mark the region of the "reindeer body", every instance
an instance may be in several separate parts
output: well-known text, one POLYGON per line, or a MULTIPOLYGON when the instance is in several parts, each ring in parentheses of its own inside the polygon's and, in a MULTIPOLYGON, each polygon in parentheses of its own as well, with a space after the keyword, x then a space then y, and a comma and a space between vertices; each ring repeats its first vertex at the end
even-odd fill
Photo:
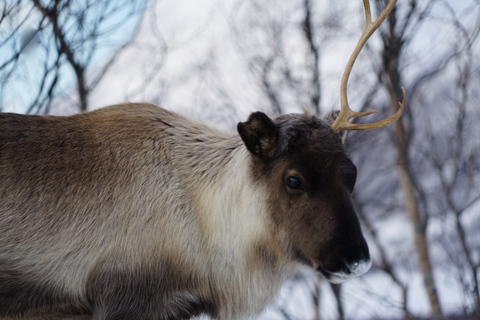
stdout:
POLYGON ((0 114, 0 318, 26 319, 80 317, 96 319, 185 319, 203 312, 219 319, 244 319, 259 313, 272 299, 285 279, 301 264, 309 265, 335 280, 365 272, 369 266, 368 250, 344 184, 352 184, 342 174, 353 167, 344 153, 340 138, 321 120, 299 115, 284 117, 274 123, 258 114, 239 126, 239 134, 226 134, 149 104, 126 104, 68 117, 47 117, 0 114), (329 180, 331 192, 317 183, 333 166, 336 171, 329 180), (291 176, 300 176, 305 186, 304 191, 291 185, 291 176), (322 135, 326 137, 326 147, 318 148, 322 135), (325 152, 327 160, 312 159, 325 152), (310 170, 318 161, 323 168, 310 170), (340 210, 338 222, 332 214, 340 210), (339 199, 348 200, 339 207, 339 199), (335 205, 329 207, 329 196, 335 205), (288 187, 281 185, 287 179, 288 187))

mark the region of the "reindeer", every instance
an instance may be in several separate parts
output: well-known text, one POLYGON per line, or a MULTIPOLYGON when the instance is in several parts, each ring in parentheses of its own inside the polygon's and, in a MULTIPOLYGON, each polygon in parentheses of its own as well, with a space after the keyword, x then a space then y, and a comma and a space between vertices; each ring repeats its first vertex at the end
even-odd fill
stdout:
MULTIPOLYGON (((398 119, 406 103, 406 96, 397 115, 379 123, 360 125, 347 123, 350 117, 365 115, 352 112, 346 101, 346 84, 356 56, 367 37, 363 37, 346 68, 342 83, 341 113, 332 113, 323 119, 305 114, 291 114, 272 119, 260 112, 252 113, 247 121, 238 124, 238 134, 226 134, 167 110, 148 104, 122 104, 68 117, 0 114, 0 317, 6 319, 185 319, 203 313, 217 319, 245 319, 255 316, 271 301, 283 283, 301 264, 317 270, 331 282, 339 283, 365 273, 371 265, 367 243, 364 238, 351 199, 356 177, 356 168, 346 154, 342 142, 345 130, 366 130, 384 126, 398 119)), ((378 27, 396 2, 392 0, 383 14, 374 24, 370 23, 368 1, 364 0, 368 34, 378 27)))

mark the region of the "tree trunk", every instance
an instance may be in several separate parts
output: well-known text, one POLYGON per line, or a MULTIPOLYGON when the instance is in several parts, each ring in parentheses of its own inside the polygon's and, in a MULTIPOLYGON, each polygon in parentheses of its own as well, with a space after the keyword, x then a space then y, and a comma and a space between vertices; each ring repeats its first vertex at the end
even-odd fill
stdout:
MULTIPOLYGON (((411 222, 414 227, 414 234, 416 250, 417 251, 419 267, 423 277, 425 287, 431 307, 431 315, 432 319, 443 319, 443 316, 439 300, 433 275, 433 271, 428 247, 428 242, 426 232, 426 219, 422 219, 420 215, 419 208, 415 195, 415 188, 411 174, 408 165, 408 153, 406 141, 406 135, 403 123, 400 118, 396 125, 397 147, 398 156, 397 161, 397 170, 402 191, 404 196, 406 208, 411 222)), ((391 99, 398 105, 397 99, 391 99)))
MULTIPOLYGON (((404 117, 401 117, 396 123, 395 132, 397 155, 397 170, 400 184, 409 218, 414 228, 414 237, 420 272, 422 273, 424 284, 431 307, 431 319, 443 319, 443 315, 434 280, 426 232, 427 226, 427 218, 422 218, 420 214, 418 202, 416 198, 416 187, 414 183, 413 176, 409 164, 409 138, 403 122, 404 117)), ((384 47, 382 56, 384 73, 384 81, 389 92, 390 98, 391 106, 396 113, 399 107, 400 96, 402 97, 400 86, 401 80, 401 74, 399 70, 399 62, 404 42, 400 35, 395 34, 397 19, 397 10, 394 8, 387 21, 388 31, 382 32, 382 38, 384 47)))
POLYGON ((344 309, 341 294, 341 284, 337 284, 329 283, 336 300, 337 304, 338 320, 343 320, 345 319, 344 314, 344 309))
POLYGON ((323 280, 322 276, 318 275, 317 275, 315 280, 314 282, 314 286, 312 294, 312 300, 314 307, 314 315, 313 320, 321 320, 320 306, 321 296, 321 284, 323 280))

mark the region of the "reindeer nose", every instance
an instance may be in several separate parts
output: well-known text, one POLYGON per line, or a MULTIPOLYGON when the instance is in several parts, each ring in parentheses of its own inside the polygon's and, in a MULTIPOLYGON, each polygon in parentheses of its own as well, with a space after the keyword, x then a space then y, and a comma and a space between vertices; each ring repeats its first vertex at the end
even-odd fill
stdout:
POLYGON ((359 276, 365 273, 370 269, 371 265, 371 261, 368 246, 365 240, 361 239, 364 241, 357 242, 358 247, 353 250, 356 253, 351 257, 350 261, 345 261, 346 265, 350 272, 354 276, 359 276))
POLYGON ((327 264, 318 269, 323 273, 328 280, 333 283, 341 283, 364 274, 369 270, 372 264, 370 257, 368 246, 364 238, 350 238, 348 242, 344 242, 340 247, 336 254, 340 253, 340 256, 336 263, 327 264))

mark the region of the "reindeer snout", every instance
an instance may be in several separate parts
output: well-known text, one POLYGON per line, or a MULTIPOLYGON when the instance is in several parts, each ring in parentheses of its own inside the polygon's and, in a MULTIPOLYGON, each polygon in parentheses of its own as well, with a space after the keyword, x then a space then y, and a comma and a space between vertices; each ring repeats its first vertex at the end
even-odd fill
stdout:
POLYGON ((339 245, 336 250, 332 253, 328 262, 319 267, 319 271, 327 278, 327 280, 333 283, 341 283, 364 274, 370 269, 372 263, 370 258, 368 246, 365 240, 363 238, 360 240, 350 242, 352 243, 339 245))

